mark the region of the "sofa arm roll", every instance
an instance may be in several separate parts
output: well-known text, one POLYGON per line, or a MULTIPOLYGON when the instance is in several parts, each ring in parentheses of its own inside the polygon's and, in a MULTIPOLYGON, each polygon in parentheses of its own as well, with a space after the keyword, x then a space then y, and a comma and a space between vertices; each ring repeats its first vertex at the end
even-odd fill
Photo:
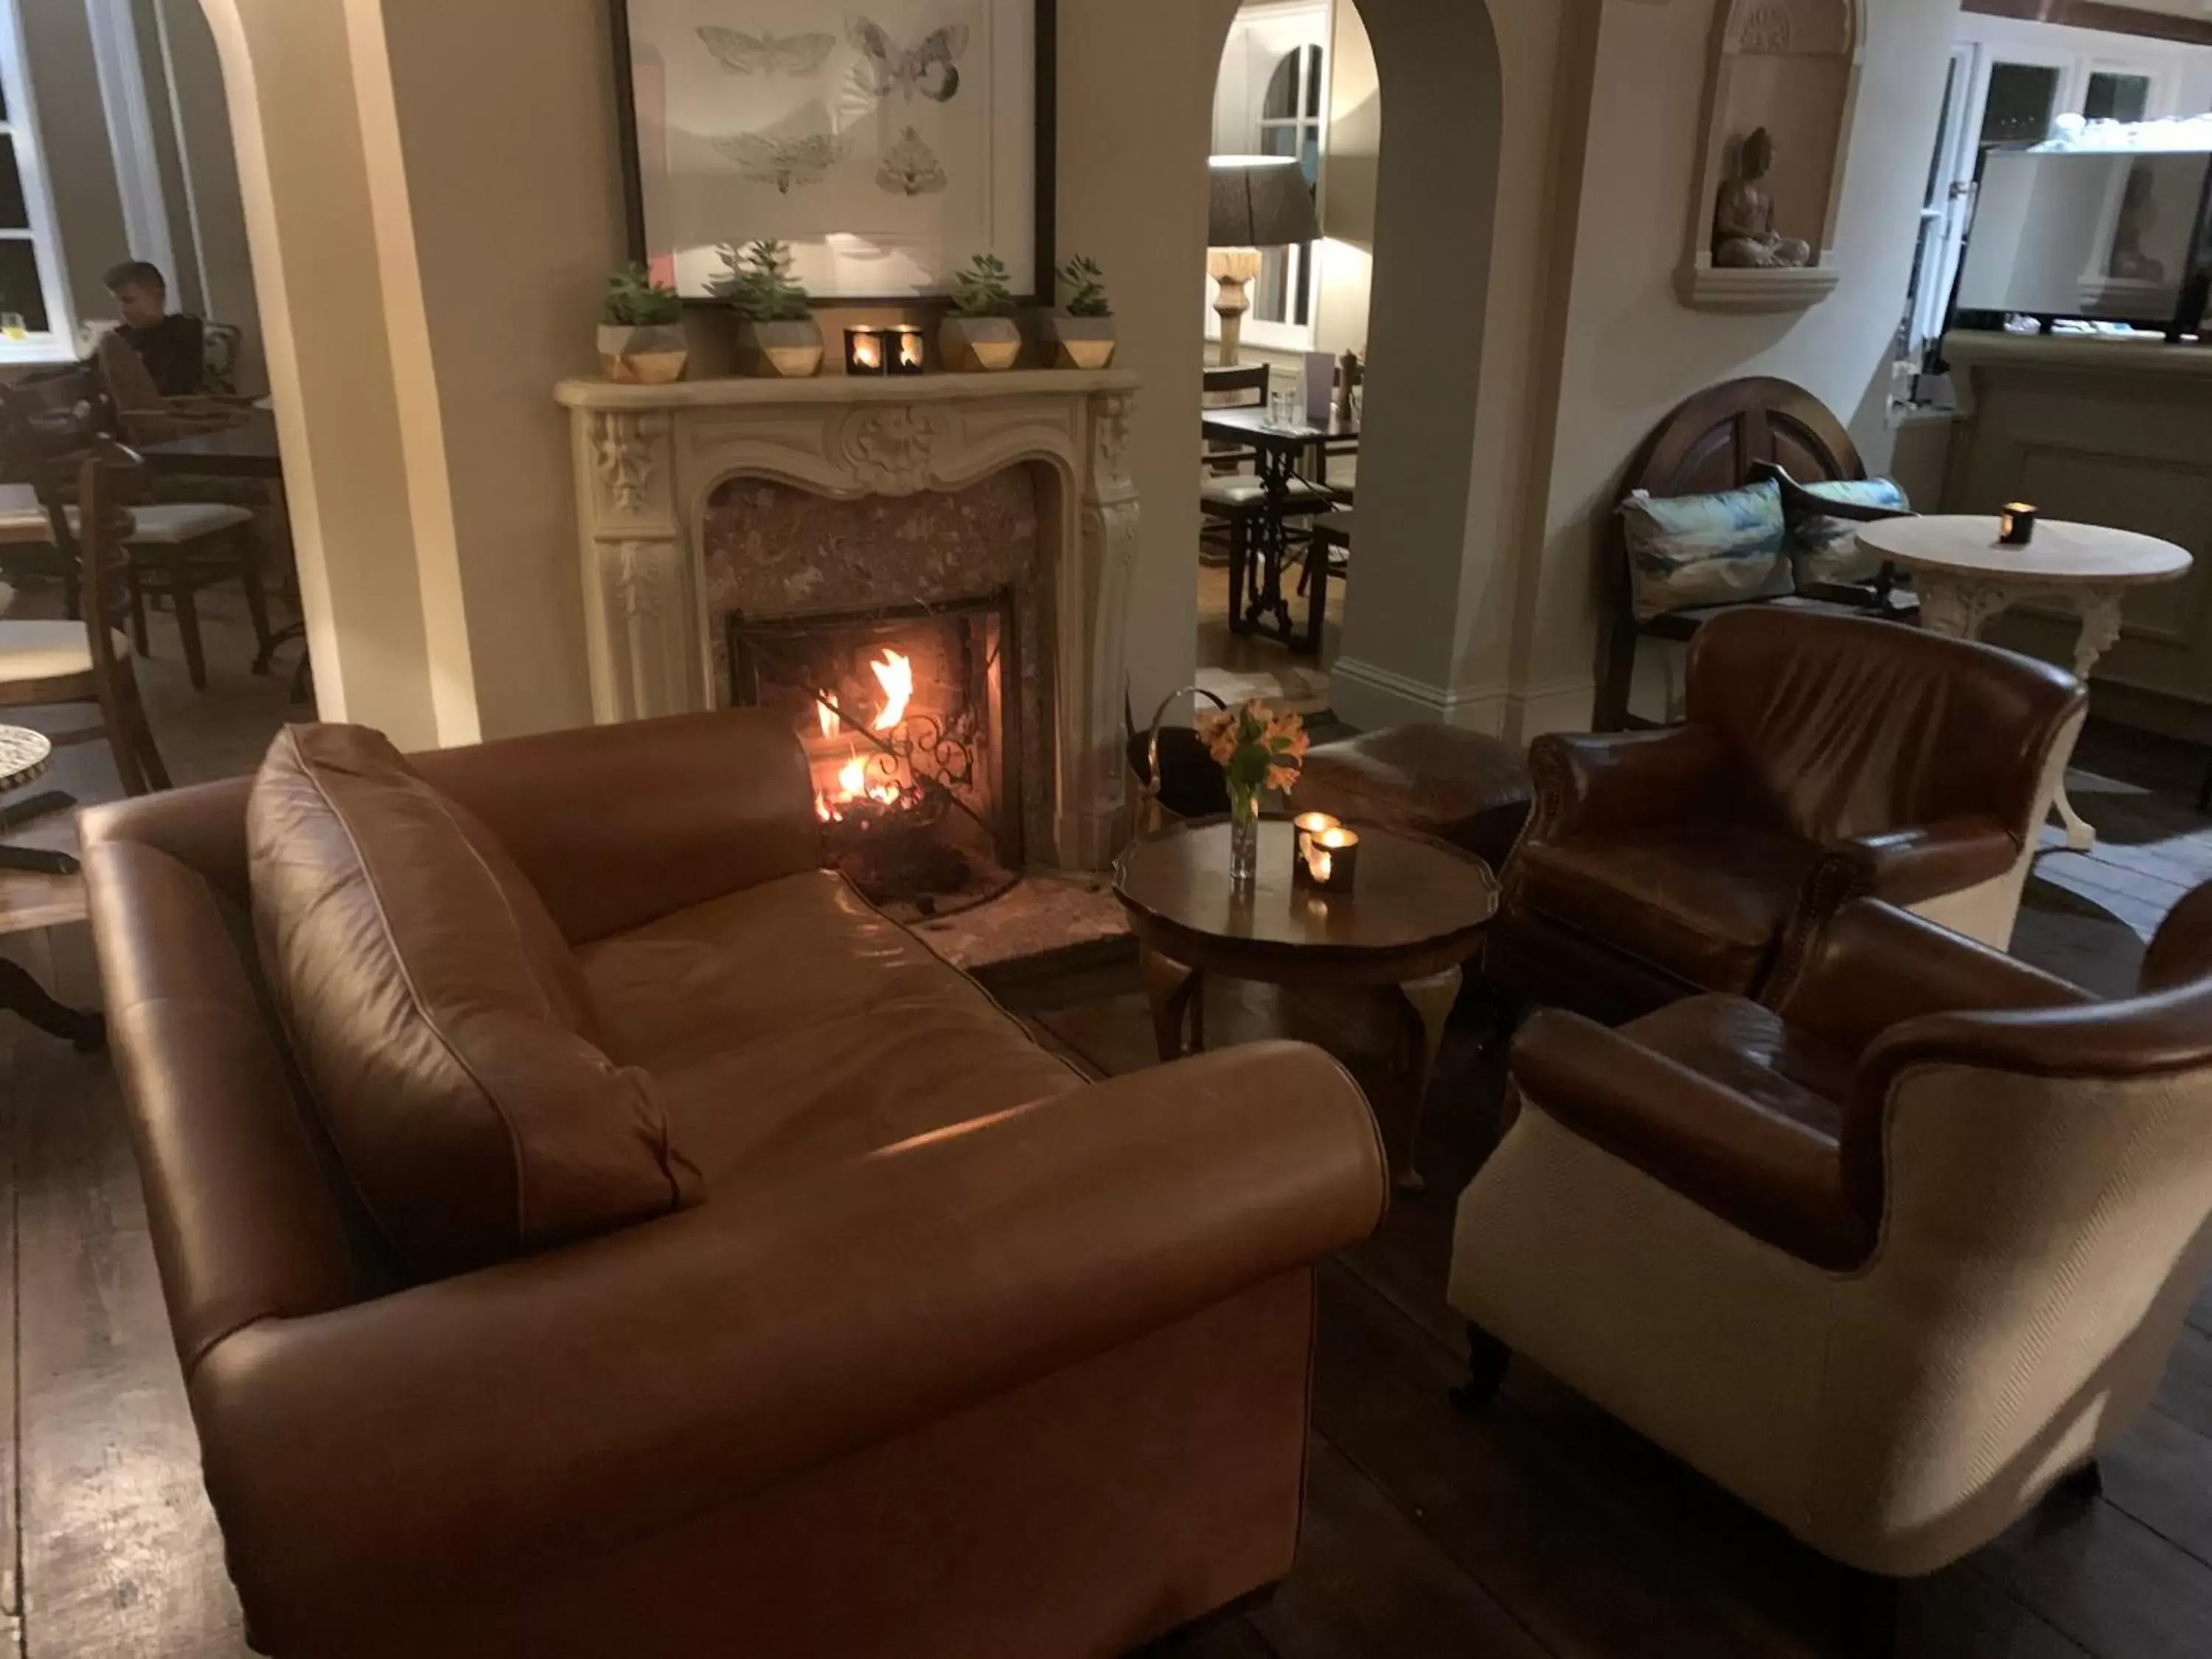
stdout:
POLYGON ((587 1550, 617 1548, 823 1462, 1091 1357, 1293 1271, 1370 1234, 1385 1210, 1388 1164, 1364 1098, 1343 1070, 1316 1050, 1275 1043, 1203 1056, 950 1128, 784 1187, 738 1193, 628 1232, 325 1315, 250 1326, 212 1349, 190 1380, 207 1476, 246 1610, 263 1644, 283 1652, 335 1627, 374 1628, 389 1608, 492 1593, 587 1550))
POLYGON ((1734 796, 1735 773, 1732 752, 1719 735, 1694 723, 1657 732, 1586 735, 1548 734, 1533 743, 1528 758, 1538 796, 1528 837, 1556 841, 1580 833, 1625 824, 1650 823, 1696 817, 1724 816, 1734 796))
POLYGON ((1844 840, 1830 848, 1827 858, 1847 867, 1849 875, 1837 884, 1856 896, 1876 897, 1900 906, 1918 903, 2002 877, 2018 861, 2023 847, 2021 839, 1993 818, 1976 816, 1959 817, 1844 840))
POLYGON ((1815 1265, 1839 1269, 1857 1265, 1873 1247, 1879 1217, 1859 1212, 1847 1198, 1838 1141, 1768 1110, 1747 1097, 1613 1030, 1572 1013, 1547 1010, 1531 1019, 1514 1042, 1510 1073, 1523 1099, 1589 1141, 1737 1228, 1815 1265))

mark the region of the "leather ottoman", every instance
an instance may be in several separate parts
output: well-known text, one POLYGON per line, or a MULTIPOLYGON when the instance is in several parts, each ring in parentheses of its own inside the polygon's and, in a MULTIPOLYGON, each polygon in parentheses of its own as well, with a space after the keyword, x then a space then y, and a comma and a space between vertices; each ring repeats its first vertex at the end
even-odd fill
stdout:
POLYGON ((1481 857, 1496 871, 1503 868, 1529 812, 1534 793, 1524 753, 1519 747, 1485 734, 1431 723, 1388 728, 1316 746, 1309 752, 1293 799, 1296 811, 1327 812, 1351 823, 1367 823, 1437 837, 1481 857))

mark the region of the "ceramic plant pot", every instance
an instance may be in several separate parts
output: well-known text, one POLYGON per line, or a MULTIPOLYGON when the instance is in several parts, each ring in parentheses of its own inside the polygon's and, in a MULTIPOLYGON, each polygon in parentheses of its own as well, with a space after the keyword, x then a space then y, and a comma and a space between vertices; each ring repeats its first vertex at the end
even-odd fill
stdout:
POLYGON ((607 378, 617 382, 644 384, 668 384, 682 379, 688 358, 688 339, 682 323, 650 325, 601 325, 598 331, 598 348, 607 378))
POLYGON ((819 373, 825 350, 818 323, 811 317, 801 319, 771 321, 740 320, 737 337, 739 361, 745 373, 755 376, 774 378, 810 378, 819 373))
POLYGON ((1021 336, 1013 319, 1000 317, 977 317, 956 314, 946 317, 940 328, 939 351, 944 367, 956 372, 1000 371, 1012 368, 1019 356, 1021 336))
POLYGON ((1056 313, 1045 315, 1039 323, 1042 337, 1049 345, 1055 367, 1081 369, 1101 369, 1110 366, 1116 349, 1115 321, 1112 316, 1081 317, 1056 313))

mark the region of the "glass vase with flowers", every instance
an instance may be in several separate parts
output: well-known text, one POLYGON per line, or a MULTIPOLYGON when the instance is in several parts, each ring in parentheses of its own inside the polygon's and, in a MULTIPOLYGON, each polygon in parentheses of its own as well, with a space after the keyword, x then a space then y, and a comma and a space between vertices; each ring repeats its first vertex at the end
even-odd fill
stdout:
POLYGON ((1223 768, 1231 806, 1231 878, 1235 890, 1249 893, 1255 884, 1258 865, 1258 820, 1262 794, 1291 790, 1297 781, 1310 741, 1297 713, 1274 713, 1264 701, 1255 700, 1240 708, 1199 716, 1197 730, 1216 763, 1223 768))

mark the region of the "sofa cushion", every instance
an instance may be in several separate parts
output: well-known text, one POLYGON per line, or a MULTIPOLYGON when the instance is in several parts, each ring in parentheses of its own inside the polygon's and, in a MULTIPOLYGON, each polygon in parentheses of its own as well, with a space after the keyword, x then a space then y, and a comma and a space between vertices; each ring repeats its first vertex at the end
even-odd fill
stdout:
POLYGON ((1071 1090, 1083 1079, 1035 1042, 980 988, 870 907, 836 873, 818 872, 785 878, 685 911, 579 951, 612 1055, 654 1073, 678 1132, 718 1200, 751 1183, 775 1182, 1071 1090))
POLYGON ((580 970, 533 890, 482 823, 426 784, 380 734, 355 726, 290 726, 274 742, 252 792, 246 826, 256 927, 265 969, 320 1115, 368 1209, 408 1267, 424 1278, 451 1274, 672 1211, 697 1195, 697 1175, 672 1141, 667 1116, 647 1074, 614 1065, 593 1042, 594 1022, 580 970))
POLYGON ((1651 825, 1523 845, 1516 864, 1520 903, 1706 990, 1744 992, 1756 986, 1821 850, 1815 842, 1739 823, 1713 822, 1651 825))
POLYGON ((1791 567, 1784 553, 1786 526, 1779 487, 1770 481, 1735 490, 1680 497, 1656 497, 1638 489, 1620 505, 1630 558, 1633 614, 1640 623, 1684 609, 1786 595, 1795 591, 1791 567))

